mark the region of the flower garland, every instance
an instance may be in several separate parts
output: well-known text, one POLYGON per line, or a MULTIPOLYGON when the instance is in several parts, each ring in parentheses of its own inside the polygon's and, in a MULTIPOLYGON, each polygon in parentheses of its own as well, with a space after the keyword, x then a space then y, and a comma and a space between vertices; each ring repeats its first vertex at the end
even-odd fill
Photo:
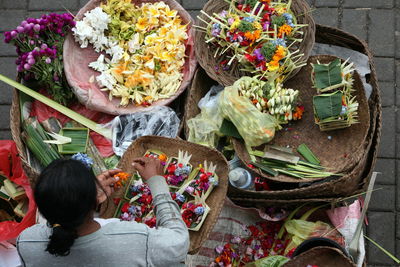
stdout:
POLYGON ((17 70, 25 80, 36 79, 47 91, 55 101, 64 105, 70 104, 75 97, 66 80, 63 68, 62 56, 63 52, 62 48, 65 37, 75 25, 72 15, 68 13, 60 14, 51 13, 51 14, 41 16, 39 19, 31 18, 22 21, 20 25, 15 29, 4 33, 6 43, 10 43, 16 46, 18 55, 16 62, 17 66, 17 70))
POLYGON ((201 16, 197 17, 207 25, 205 27, 197 26, 197 29, 206 33, 206 43, 214 44, 216 48, 214 56, 219 56, 226 55, 230 60, 225 62, 229 67, 235 59, 242 64, 243 70, 260 76, 269 80, 279 79, 278 82, 283 82, 292 71, 305 65, 300 59, 301 55, 298 50, 292 52, 289 48, 295 43, 304 41, 300 38, 297 38, 300 29, 306 25, 297 24, 296 20, 291 10, 291 0, 286 3, 280 1, 250 0, 230 1, 229 9, 210 15, 202 11, 202 14, 207 17, 209 21, 204 20, 201 16))
POLYGON ((181 211, 182 216, 183 220, 188 228, 191 229, 195 228, 202 223, 204 215, 205 215, 206 208, 204 204, 200 203, 190 202, 186 202, 188 203, 183 204, 181 211))
POLYGON ((169 6, 163 2, 147 3, 137 6, 128 1, 108 0, 106 3, 86 13, 84 18, 76 23, 76 27, 73 30, 76 41, 84 48, 92 44, 96 52, 104 52, 112 58, 110 59, 101 54, 96 61, 89 64, 90 68, 100 72, 96 78, 97 84, 110 93, 110 98, 115 97, 121 98, 120 106, 126 106, 131 102, 137 105, 147 106, 158 100, 171 97, 179 88, 183 77, 182 70, 185 60, 185 43, 188 38, 187 31, 187 25, 183 25, 181 19, 176 10, 171 10, 169 6))

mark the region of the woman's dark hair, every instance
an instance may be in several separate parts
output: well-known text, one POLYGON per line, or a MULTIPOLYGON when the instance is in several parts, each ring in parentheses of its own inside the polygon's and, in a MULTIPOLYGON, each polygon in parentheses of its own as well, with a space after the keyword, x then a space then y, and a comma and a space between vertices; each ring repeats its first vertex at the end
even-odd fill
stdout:
POLYGON ((40 212, 53 228, 46 250, 50 253, 57 256, 66 256, 70 253, 70 249, 77 237, 77 228, 83 224, 88 217, 89 213, 95 209, 97 204, 97 190, 96 186, 97 180, 92 171, 80 162, 75 160, 60 159, 51 163, 43 170, 38 179, 34 189, 34 197, 40 212))

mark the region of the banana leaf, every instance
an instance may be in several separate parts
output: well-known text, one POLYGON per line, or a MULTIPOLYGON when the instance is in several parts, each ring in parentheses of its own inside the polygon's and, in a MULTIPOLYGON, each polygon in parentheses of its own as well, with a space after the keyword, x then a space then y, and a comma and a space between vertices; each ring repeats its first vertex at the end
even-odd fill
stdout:
POLYGON ((313 68, 315 76, 315 85, 317 89, 322 89, 333 86, 334 85, 341 84, 342 82, 342 75, 341 64, 340 59, 335 59, 335 60, 331 62, 328 64, 313 64, 313 68))
POLYGON ((318 95, 313 97, 313 103, 314 107, 315 115, 319 120, 322 120, 327 118, 339 116, 342 110, 342 96, 343 96, 342 92, 338 91, 334 92, 334 93, 318 95))

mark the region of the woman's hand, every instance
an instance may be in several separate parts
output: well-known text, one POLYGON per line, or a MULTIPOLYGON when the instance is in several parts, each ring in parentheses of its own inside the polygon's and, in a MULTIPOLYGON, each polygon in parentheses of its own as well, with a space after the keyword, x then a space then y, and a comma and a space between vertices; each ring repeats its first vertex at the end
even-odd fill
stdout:
POLYGON ((160 160, 158 159, 147 157, 141 157, 143 158, 138 158, 133 160, 132 166, 137 170, 144 181, 146 181, 152 177, 158 175, 163 175, 163 167, 160 160))
POLYGON ((98 184, 101 188, 97 187, 97 196, 98 204, 104 202, 107 198, 109 196, 114 192, 114 183, 118 181, 118 177, 114 178, 113 176, 118 173, 122 171, 118 169, 113 169, 115 170, 109 170, 104 172, 98 176, 97 177, 99 184, 98 184))

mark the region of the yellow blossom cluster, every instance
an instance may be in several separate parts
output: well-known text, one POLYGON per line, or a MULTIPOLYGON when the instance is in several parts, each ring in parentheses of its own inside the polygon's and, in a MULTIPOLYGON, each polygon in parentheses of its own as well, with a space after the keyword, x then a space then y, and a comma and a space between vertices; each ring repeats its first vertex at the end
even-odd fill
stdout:
MULTIPOLYGON (((131 16, 126 16, 133 31, 132 35, 129 40, 124 40, 118 39, 119 45, 123 48, 124 52, 121 60, 117 63, 111 65, 110 71, 117 83, 110 92, 110 97, 121 97, 121 106, 125 106, 131 102, 140 105, 148 105, 157 100, 171 97, 179 89, 183 76, 182 71, 185 61, 185 42, 188 38, 187 29, 187 25, 184 25, 176 10, 172 10, 165 2, 143 3, 140 7, 125 1, 124 4, 126 8, 130 8, 131 16)), ((117 16, 118 21, 124 20, 123 11, 116 14, 109 14, 112 21, 115 21, 114 16, 117 16)), ((103 8, 106 12, 111 9, 103 8)))

